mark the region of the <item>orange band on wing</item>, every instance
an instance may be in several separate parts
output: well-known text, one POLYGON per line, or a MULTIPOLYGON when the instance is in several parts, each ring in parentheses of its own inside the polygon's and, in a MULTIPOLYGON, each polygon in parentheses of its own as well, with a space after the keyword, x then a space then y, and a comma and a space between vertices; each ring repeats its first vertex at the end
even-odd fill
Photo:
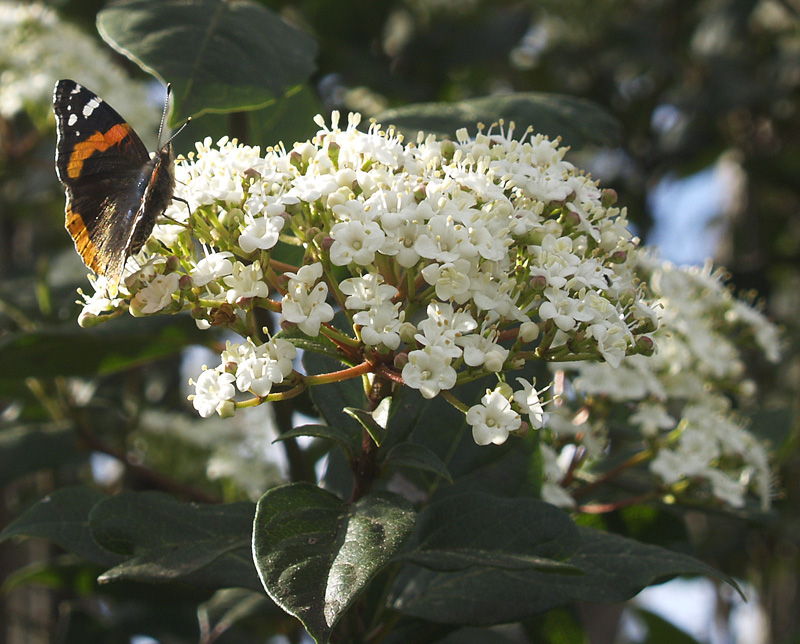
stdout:
POLYGON ((83 166, 84 161, 96 152, 104 152, 110 147, 117 145, 131 134, 131 127, 126 123, 121 123, 114 126, 105 132, 97 132, 88 138, 76 144, 69 158, 67 169, 67 173, 69 177, 74 179, 80 176, 83 166))
POLYGON ((99 263, 100 259, 97 248, 89 237, 88 232, 82 217, 71 209, 69 204, 66 209, 66 227, 74 241, 76 249, 87 267, 97 274, 102 274, 102 268, 99 263))

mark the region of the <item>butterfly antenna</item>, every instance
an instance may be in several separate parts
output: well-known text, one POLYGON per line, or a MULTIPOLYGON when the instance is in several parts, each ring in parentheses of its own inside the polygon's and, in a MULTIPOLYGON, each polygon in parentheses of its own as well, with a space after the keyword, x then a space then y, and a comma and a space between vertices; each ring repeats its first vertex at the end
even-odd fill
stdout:
POLYGON ((173 133, 165 145, 167 145, 172 142, 172 141, 176 136, 180 134, 180 132, 192 121, 191 117, 188 117, 186 121, 178 128, 178 130, 173 133))
POLYGON ((158 133, 158 144, 157 146, 159 150, 161 147, 161 139, 165 123, 169 105, 169 100, 171 92, 171 83, 168 83, 166 89, 166 93, 163 111, 158 133))

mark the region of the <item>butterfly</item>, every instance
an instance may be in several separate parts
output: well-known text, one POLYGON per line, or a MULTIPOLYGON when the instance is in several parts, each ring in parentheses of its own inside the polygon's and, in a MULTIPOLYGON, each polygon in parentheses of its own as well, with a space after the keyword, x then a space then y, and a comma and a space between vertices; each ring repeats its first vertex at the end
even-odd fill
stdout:
POLYGON ((110 292, 115 292, 128 258, 140 250, 149 237, 157 220, 172 201, 175 187, 174 160, 171 141, 161 146, 152 158, 137 133, 113 108, 91 91, 72 80, 59 80, 55 86, 53 104, 57 124, 56 173, 66 189, 66 226, 85 265, 96 274, 107 278, 110 292))

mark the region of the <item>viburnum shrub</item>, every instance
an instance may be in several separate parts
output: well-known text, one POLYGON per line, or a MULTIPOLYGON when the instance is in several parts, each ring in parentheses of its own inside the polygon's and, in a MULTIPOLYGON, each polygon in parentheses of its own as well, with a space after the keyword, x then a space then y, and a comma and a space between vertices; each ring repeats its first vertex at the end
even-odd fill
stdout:
MULTIPOLYGON (((252 557, 262 587, 320 643, 339 636, 378 642, 401 616, 439 624, 482 626, 517 621, 571 601, 623 601, 656 580, 682 572, 718 574, 694 559, 578 525, 553 505, 600 514, 655 500, 741 507, 752 490, 767 508, 772 486, 766 449, 732 410, 732 400, 754 388, 745 380, 741 351, 748 342, 777 359, 777 331, 754 307, 733 297, 715 273, 677 270, 641 250, 611 192, 565 161, 566 148, 529 130, 516 137, 513 125, 457 131, 455 142, 421 134, 412 142, 373 123, 362 130, 356 113, 342 129, 336 112, 311 141, 262 150, 227 139, 204 141, 176 164, 177 197, 141 251, 131 259, 119 288, 93 277, 94 294, 84 296, 80 324, 89 327, 127 312, 137 316, 189 313, 201 330, 216 331, 225 342, 217 361, 192 376, 190 402, 200 416, 228 418, 245 409, 310 393, 322 422, 282 430, 281 441, 307 435, 335 444, 318 485, 298 481, 269 489, 259 499, 252 528, 252 557), (371 610, 370 623, 341 619, 366 589, 384 582, 357 611, 371 610), (623 441, 612 431, 621 422, 623 441)), ((216 553, 208 571, 216 587, 251 584, 252 564, 223 560, 239 532, 209 542, 203 527, 201 550, 216 553)), ((246 510, 222 506, 243 524, 253 517, 246 510)), ((151 574, 138 569, 114 574, 141 580, 151 574)), ((154 552, 159 568, 178 574, 154 552)), ((251 490, 258 478, 238 484, 251 490)))

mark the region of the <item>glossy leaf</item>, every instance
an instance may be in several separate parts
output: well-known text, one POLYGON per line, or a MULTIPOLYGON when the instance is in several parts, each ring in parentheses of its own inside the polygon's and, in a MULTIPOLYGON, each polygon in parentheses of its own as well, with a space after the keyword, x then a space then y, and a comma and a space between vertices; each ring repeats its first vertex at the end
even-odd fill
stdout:
POLYGON ((390 467, 408 468, 434 473, 452 484, 452 478, 446 466, 436 454, 425 446, 409 442, 397 444, 386 456, 384 463, 390 467))
POLYGON ((449 496, 428 506, 419 515, 413 546, 401 559, 438 571, 457 571, 477 566, 510 570, 527 570, 532 569, 570 574, 581 574, 579 567, 561 562, 574 553, 579 544, 577 528, 566 513, 549 504, 530 498, 506 499, 479 492, 449 496))
POLYGON ((124 562, 105 572, 100 578, 101 582, 124 579, 141 581, 162 582, 181 579, 190 584, 206 587, 230 587, 259 588, 249 547, 254 506, 247 502, 221 505, 204 505, 193 503, 182 503, 167 495, 155 492, 131 492, 112 497, 98 504, 91 512, 89 522, 93 537, 107 549, 129 556, 124 562))
POLYGON ((29 377, 51 378, 55 375, 86 376, 107 375, 177 354, 186 346, 197 339, 197 332, 188 332, 179 325, 166 325, 162 324, 142 325, 136 332, 120 331, 116 321, 108 328, 80 329, 73 323, 67 326, 5 337, 0 344, 0 360, 5 366, 1 379, 21 379, 29 377))
POLYGON ((401 497, 391 494, 378 494, 364 497, 354 504, 347 504, 334 495, 312 485, 299 483, 270 490, 259 500, 253 532, 253 550, 260 577, 270 597, 287 612, 297 617, 318 643, 327 642, 332 629, 373 577, 386 565, 403 543, 413 528, 415 516, 410 504, 401 497))
POLYGON ((98 30, 110 45, 151 73, 173 85, 174 105, 170 120, 172 126, 205 112, 225 112, 255 109, 268 105, 303 83, 313 72, 317 45, 307 34, 283 21, 279 16, 262 5, 244 0, 195 0, 191 2, 180 0, 122 0, 101 11, 97 19, 98 30))
POLYGON ((40 537, 57 544, 63 548, 88 560, 104 566, 113 566, 125 558, 101 546, 93 537, 89 527, 89 514, 96 505, 106 499, 104 495, 87 487, 76 486, 62 489, 54 492, 40 500, 0 533, 0 541, 16 536, 40 537))
POLYGON ((518 621, 574 601, 615 603, 627 600, 647 586, 681 574, 699 574, 713 576, 734 584, 732 580, 704 563, 689 556, 592 529, 579 528, 580 548, 565 561, 584 571, 582 576, 545 573, 535 570, 504 570, 493 568, 473 568, 455 572, 437 572, 411 566, 400 574, 395 584, 395 593, 390 599, 391 607, 407 615, 445 623, 476 626, 482 626, 518 621))
POLYGON ((502 118, 505 122, 506 131, 511 122, 515 123, 517 136, 521 136, 527 127, 531 126, 535 132, 547 135, 552 139, 561 136, 563 144, 577 148, 590 144, 609 146, 618 145, 620 138, 620 128, 616 120, 600 107, 584 99, 561 95, 528 92, 484 97, 455 102, 414 104, 388 110, 375 116, 378 122, 385 126, 394 125, 408 138, 415 140, 418 132, 432 133, 441 138, 454 139, 456 130, 466 127, 471 137, 475 135, 478 122, 488 127, 502 118))
POLYGON ((275 439, 275 442, 303 436, 311 436, 325 439, 333 441, 343 447, 349 459, 352 460, 360 447, 359 437, 349 434, 344 430, 339 428, 326 425, 312 424, 299 426, 283 433, 275 439))

